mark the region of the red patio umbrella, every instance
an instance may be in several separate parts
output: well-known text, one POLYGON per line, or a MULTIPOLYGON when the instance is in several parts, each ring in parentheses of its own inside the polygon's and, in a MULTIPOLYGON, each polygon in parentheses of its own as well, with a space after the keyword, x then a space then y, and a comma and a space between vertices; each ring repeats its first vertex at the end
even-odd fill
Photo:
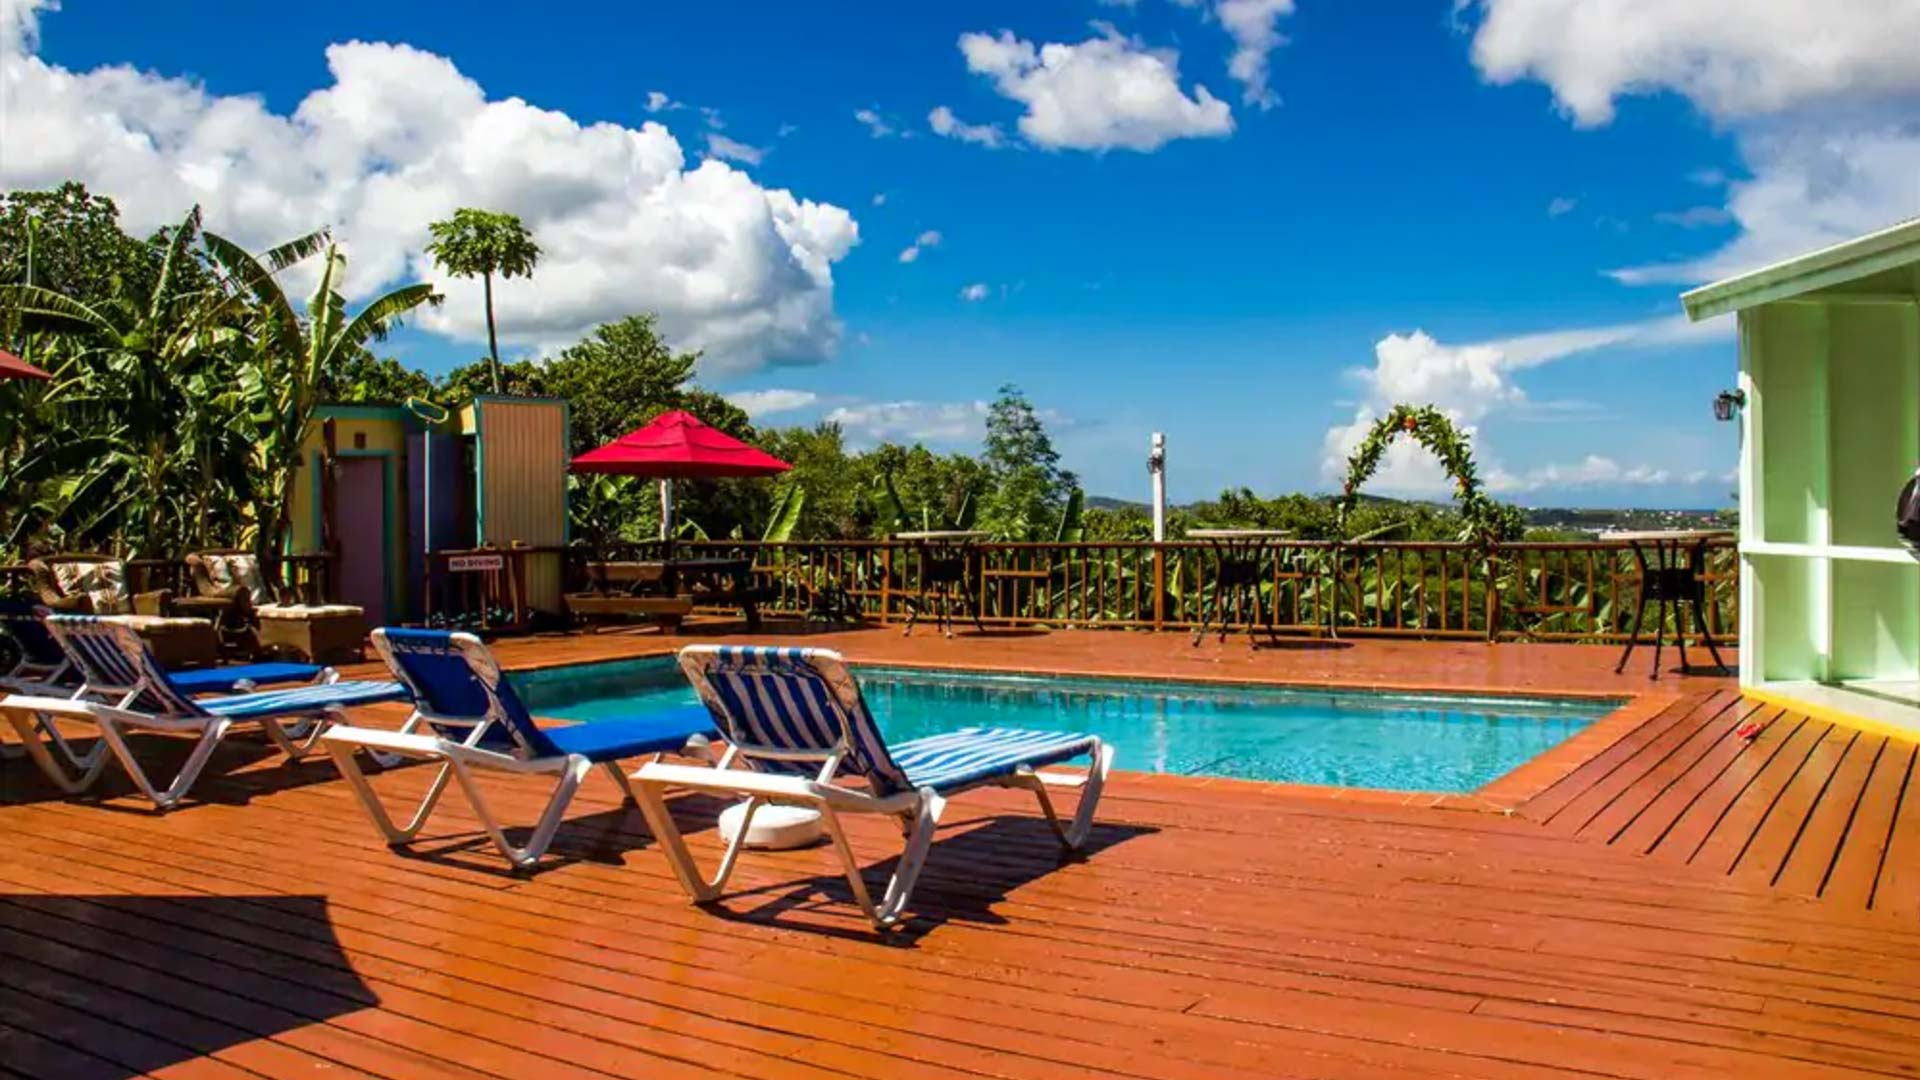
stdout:
POLYGON ((0 350, 0 378, 33 379, 44 380, 50 378, 49 373, 31 365, 11 354, 0 350))
POLYGON ((662 414, 652 422, 601 447, 573 458, 572 469, 576 472, 652 477, 661 480, 662 540, 670 536, 672 509, 671 482, 675 479, 707 479, 770 476, 790 470, 791 465, 711 427, 688 412, 676 410, 662 414))

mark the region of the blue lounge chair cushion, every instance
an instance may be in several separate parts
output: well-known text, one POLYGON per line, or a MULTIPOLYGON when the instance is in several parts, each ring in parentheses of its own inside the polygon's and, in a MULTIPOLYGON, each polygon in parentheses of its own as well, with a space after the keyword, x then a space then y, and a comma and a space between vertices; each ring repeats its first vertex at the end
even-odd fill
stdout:
POLYGON ((317 665, 288 662, 270 662, 167 673, 177 689, 189 694, 230 693, 242 681, 248 681, 259 687, 288 683, 311 683, 324 669, 317 665))
POLYGON ((1002 728, 968 728, 893 745, 890 749, 894 763, 902 769, 913 787, 930 787, 939 793, 1011 772, 1022 766, 1038 768, 1092 753, 1096 740, 1089 735, 1002 728))
POLYGON ((202 700, 196 703, 208 713, 236 720, 299 715, 317 713, 330 706, 350 707, 409 698, 406 689, 396 681, 342 681, 327 685, 302 686, 288 689, 265 691, 225 698, 202 700))
POLYGON ((680 750, 691 737, 698 735, 717 738, 712 718, 704 706, 693 705, 658 712, 639 717, 599 720, 562 727, 544 729, 548 741, 563 754, 578 754, 596 763, 626 759, 659 752, 680 750))

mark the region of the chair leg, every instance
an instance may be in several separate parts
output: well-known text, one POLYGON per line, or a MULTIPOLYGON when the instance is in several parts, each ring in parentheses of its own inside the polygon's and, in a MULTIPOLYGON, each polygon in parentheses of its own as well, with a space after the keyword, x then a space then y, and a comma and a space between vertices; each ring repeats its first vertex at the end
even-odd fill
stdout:
POLYGON ((232 722, 224 718, 216 718, 208 723, 173 782, 164 790, 158 789, 140 766, 117 721, 101 719, 98 724, 103 739, 136 787, 162 812, 175 808, 191 787, 210 759, 211 755, 230 727, 232 722))
POLYGON ((1716 644, 1708 628, 1705 612, 1707 600, 1704 586, 1696 582, 1694 594, 1693 613, 1701 638, 1705 643, 1717 669, 1723 674, 1728 671, 1728 667, 1718 652, 1716 644))
POLYGON ((1643 589, 1636 608, 1633 626, 1628 641, 1616 666, 1616 674, 1622 673, 1632 654, 1635 647, 1639 642, 1646 612, 1647 597, 1643 589))
POLYGON ((52 725, 43 718, 31 721, 9 711, 7 718, 20 738, 22 750, 57 788, 67 794, 78 794, 90 788, 97 780, 110 760, 105 741, 83 758, 73 754, 63 741, 55 746, 62 749, 60 756, 66 761, 60 762, 38 735, 40 730, 51 730, 52 725))
POLYGON ((854 856, 838 826, 835 815, 830 808, 823 808, 824 820, 846 865, 849 881, 853 885, 855 896, 877 927, 886 928, 897 923, 906 907, 923 866, 945 805, 945 799, 928 787, 920 790, 920 804, 904 850, 881 904, 876 908, 869 899, 854 856))
POLYGON ((660 785, 643 782, 638 785, 637 795, 651 832, 660 846, 683 889, 695 903, 708 903, 718 898, 733 870, 744 844, 755 811, 761 800, 752 797, 748 800, 740 829, 724 855, 717 871, 711 879, 702 876, 666 803, 660 785))
POLYGON ((1114 756, 1113 747, 1096 740, 1087 774, 1083 780, 1065 777, 1050 782, 1046 774, 1027 772, 1012 777, 1004 782, 1004 786, 1024 788, 1034 793, 1043 813, 1064 848, 1072 852, 1083 846, 1090 832, 1094 818, 1114 756), (1071 824, 1062 824, 1047 790, 1050 784, 1079 786, 1081 792, 1079 805, 1071 824))
MULTIPOLYGON (((620 766, 618 762, 604 762, 601 767, 613 778, 623 795, 623 806, 630 807, 637 805, 638 801, 637 795, 626 773, 620 766)), ((661 755, 655 754, 652 758, 657 761, 661 755)))
POLYGON ((439 772, 406 827, 397 826, 362 771, 355 747, 329 742, 327 750, 377 830, 391 847, 411 841, 418 835, 444 792, 452 773, 453 763, 443 759, 439 772))
POLYGON ((318 717, 300 717, 291 725, 284 724, 277 718, 263 718, 260 722, 270 741, 286 755, 290 761, 298 762, 314 754, 319 740, 335 719, 331 714, 318 717))
POLYGON ((580 783, 593 767, 593 762, 576 755, 568 759, 552 796, 526 845, 518 848, 510 844, 470 772, 457 761, 450 761, 456 779, 460 784, 482 825, 495 845, 515 869, 529 869, 539 861, 549 846, 580 783))
POLYGON ((109 752, 104 740, 100 741, 85 755, 78 753, 50 718, 43 715, 37 718, 35 725, 48 745, 57 751, 68 767, 80 773, 92 769, 108 760, 109 752))

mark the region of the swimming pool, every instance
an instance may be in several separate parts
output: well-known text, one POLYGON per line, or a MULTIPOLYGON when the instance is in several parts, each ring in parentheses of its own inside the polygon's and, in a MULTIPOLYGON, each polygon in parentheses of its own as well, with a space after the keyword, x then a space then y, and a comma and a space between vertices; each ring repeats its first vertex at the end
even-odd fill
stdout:
MULTIPOLYGON (((889 740, 904 740, 967 726, 1001 726, 1090 732, 1114 744, 1118 769, 1423 792, 1470 792, 1564 741, 1619 706, 1620 702, 1281 688, 1057 676, 1035 677, 856 665, 863 692, 889 740)), ((509 676, 532 710, 542 715, 588 722, 698 700, 670 658, 657 658, 517 673, 509 676)))

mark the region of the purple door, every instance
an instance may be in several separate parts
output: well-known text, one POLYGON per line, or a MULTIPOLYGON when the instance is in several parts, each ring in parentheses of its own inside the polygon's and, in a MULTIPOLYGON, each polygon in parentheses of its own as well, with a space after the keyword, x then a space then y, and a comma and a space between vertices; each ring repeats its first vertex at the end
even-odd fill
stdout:
POLYGON ((341 457, 338 461, 338 537, 341 553, 338 588, 341 602, 362 607, 371 628, 387 624, 389 554, 386 548, 387 520, 390 509, 386 504, 385 459, 374 457, 341 457))

